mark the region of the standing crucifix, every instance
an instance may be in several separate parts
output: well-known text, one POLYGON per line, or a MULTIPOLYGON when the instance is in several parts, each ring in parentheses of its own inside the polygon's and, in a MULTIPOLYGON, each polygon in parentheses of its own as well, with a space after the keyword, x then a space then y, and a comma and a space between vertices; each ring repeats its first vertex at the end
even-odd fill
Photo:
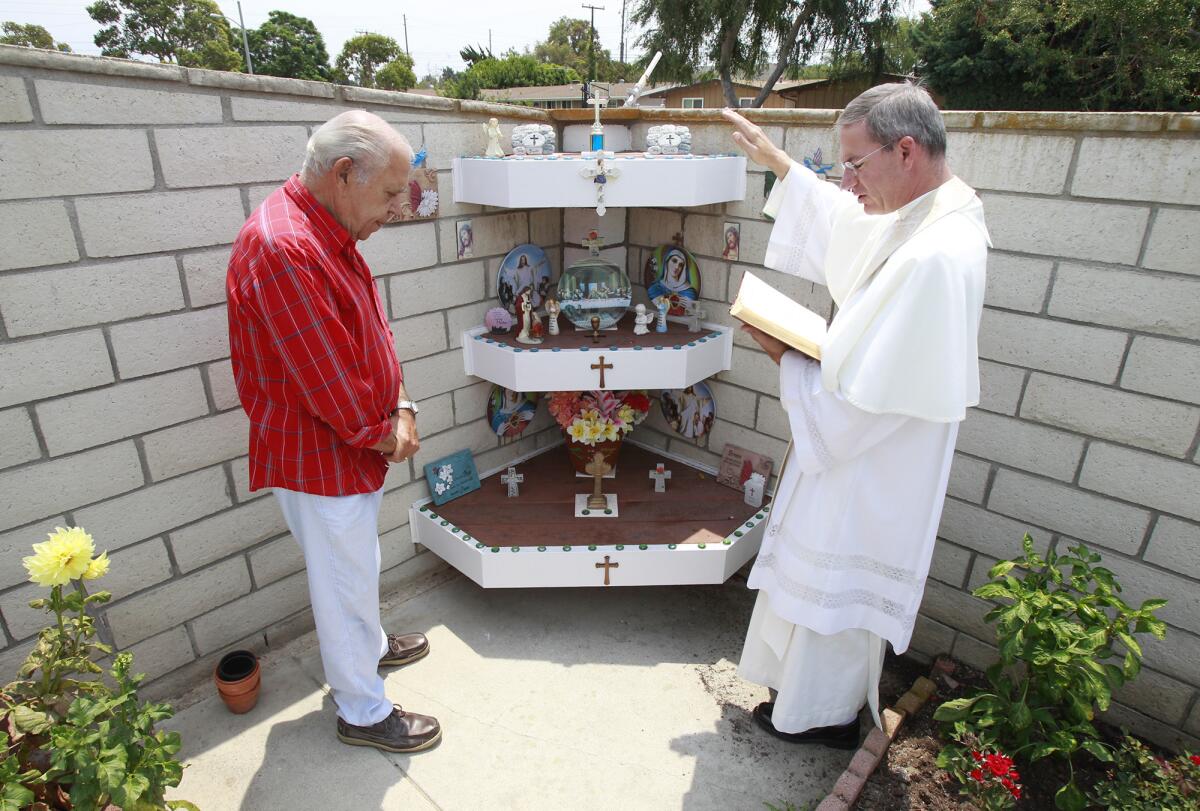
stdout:
POLYGON ((585 467, 585 471, 594 478, 594 489, 592 494, 588 497, 587 504, 588 509, 603 510, 607 508, 608 504, 606 496, 602 492, 602 478, 613 468, 605 462, 602 452, 598 451, 594 455, 592 461, 585 467))
POLYGON ((600 355, 598 363, 591 364, 590 368, 594 370, 600 370, 599 389, 605 389, 605 370, 614 368, 613 364, 609 363, 605 363, 603 355, 600 355))
POLYGON ((517 474, 515 466, 510 466, 505 474, 501 475, 501 482, 507 485, 507 497, 511 498, 519 496, 519 484, 523 482, 524 478, 524 474, 517 474))

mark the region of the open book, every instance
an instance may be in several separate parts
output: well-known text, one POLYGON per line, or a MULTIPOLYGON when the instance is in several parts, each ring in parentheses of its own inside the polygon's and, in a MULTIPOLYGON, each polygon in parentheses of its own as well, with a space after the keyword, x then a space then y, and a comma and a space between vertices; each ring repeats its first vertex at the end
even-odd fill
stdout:
POLYGON ((821 348, 827 329, 825 319, 797 302, 781 293, 753 274, 746 272, 735 300, 730 310, 731 315, 743 322, 759 329, 817 360, 821 359, 821 348))

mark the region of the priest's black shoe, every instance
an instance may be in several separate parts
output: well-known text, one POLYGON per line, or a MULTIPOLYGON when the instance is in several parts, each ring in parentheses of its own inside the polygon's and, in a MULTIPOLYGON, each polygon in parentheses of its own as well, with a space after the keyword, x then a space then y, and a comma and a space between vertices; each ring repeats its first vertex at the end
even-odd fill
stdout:
POLYGON ((775 702, 763 702, 754 709, 753 716, 758 725, 773 736, 791 743, 805 743, 816 744, 844 750, 853 750, 859 746, 860 734, 860 725, 858 719, 844 725, 817 727, 798 733, 787 733, 777 730, 772 723, 772 714, 775 702))

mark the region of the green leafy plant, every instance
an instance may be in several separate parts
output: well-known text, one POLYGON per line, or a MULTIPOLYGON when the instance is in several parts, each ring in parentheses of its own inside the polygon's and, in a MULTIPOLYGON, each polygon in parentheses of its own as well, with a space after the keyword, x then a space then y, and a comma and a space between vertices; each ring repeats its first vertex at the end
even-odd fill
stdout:
POLYGON ((1000 749, 1025 764, 1052 756, 1066 760, 1071 775, 1055 796, 1056 807, 1071 811, 1086 807, 1086 797, 1075 781, 1072 759, 1082 750, 1107 763, 1113 758, 1093 725, 1095 709, 1108 709, 1113 692, 1139 673, 1142 653, 1134 633, 1150 633, 1162 639, 1167 626, 1154 615, 1167 601, 1150 599, 1134 610, 1118 596, 1121 590, 1110 570, 1098 565, 1102 557, 1081 545, 1070 547, 1067 556, 1049 550, 1044 558, 1036 553, 1028 533, 1023 539, 1023 558, 998 562, 989 572, 990 582, 973 591, 975 596, 1001 603, 986 614, 985 621, 995 623, 1000 660, 986 670, 988 688, 968 697, 946 702, 935 711, 934 718, 949 725, 953 742, 947 746, 946 759, 961 758, 969 735, 980 741, 980 748, 1000 749))
POLYGON ((1157 756, 1136 738, 1127 735, 1115 750, 1107 781, 1099 782, 1089 793, 1090 802, 1106 808, 1127 811, 1182 811, 1200 806, 1200 755, 1185 753, 1170 760, 1157 756))
POLYGON ((57 529, 46 542, 34 545, 35 554, 23 560, 33 582, 50 587, 50 597, 31 600, 30 607, 45 609, 54 621, 39 633, 37 643, 13 680, 0 693, 0 811, 15 811, 30 807, 45 809, 93 809, 115 806, 129 810, 196 809, 190 802, 164 800, 165 789, 179 785, 183 768, 175 757, 181 746, 179 733, 156 731, 155 724, 172 716, 170 705, 139 702, 136 690, 144 676, 132 674, 132 654, 118 653, 108 674, 115 687, 103 679, 104 671, 92 658, 111 654, 111 647, 95 641, 96 629, 88 608, 109 601, 109 592, 88 593, 83 583, 105 575, 109 564, 106 554, 95 557, 93 539, 80 528, 57 529))

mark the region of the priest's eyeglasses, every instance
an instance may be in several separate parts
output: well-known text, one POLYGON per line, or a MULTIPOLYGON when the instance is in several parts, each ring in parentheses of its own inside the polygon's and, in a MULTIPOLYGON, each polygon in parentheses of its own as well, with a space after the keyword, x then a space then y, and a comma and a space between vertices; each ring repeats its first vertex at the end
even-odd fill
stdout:
POLYGON ((842 167, 845 173, 850 173, 857 174, 861 168, 869 158, 878 152, 889 148, 897 142, 893 141, 874 150, 856 161, 846 161, 842 162, 842 167))

